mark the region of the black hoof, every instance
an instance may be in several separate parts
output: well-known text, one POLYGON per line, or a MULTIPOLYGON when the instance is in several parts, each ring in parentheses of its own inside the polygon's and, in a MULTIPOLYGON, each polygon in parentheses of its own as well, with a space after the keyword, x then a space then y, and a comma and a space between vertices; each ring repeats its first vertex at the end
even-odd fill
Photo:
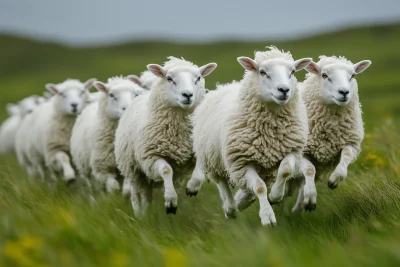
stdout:
POLYGON ((328 187, 333 190, 333 189, 338 188, 336 187, 338 186, 333 183, 329 181, 328 182, 328 187))
POLYGON ((175 215, 177 211, 177 207, 170 206, 172 207, 166 207, 166 213, 169 214, 174 214, 175 215))
POLYGON ((197 196, 198 191, 197 193, 197 191, 195 192, 190 191, 187 187, 186 190, 186 195, 190 197, 195 196, 197 196))
POLYGON ((75 178, 71 179, 70 179, 67 181, 66 182, 67 185, 70 186, 74 184, 75 184, 76 180, 75 178))
POLYGON ((310 212, 315 210, 316 208, 316 204, 307 204, 305 207, 305 211, 309 211, 310 212))

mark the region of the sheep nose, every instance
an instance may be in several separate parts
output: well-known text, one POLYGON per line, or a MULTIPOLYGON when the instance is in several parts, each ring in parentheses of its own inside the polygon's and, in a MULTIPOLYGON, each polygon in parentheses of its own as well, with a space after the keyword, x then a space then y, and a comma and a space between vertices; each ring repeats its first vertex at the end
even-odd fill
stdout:
POLYGON ((126 109, 126 107, 123 107, 122 110, 125 111, 126 109))
POLYGON ((285 95, 290 91, 290 88, 289 88, 285 86, 282 85, 278 86, 278 91, 285 95))
POLYGON ((349 90, 344 89, 340 89, 337 91, 345 97, 349 94, 349 90))
POLYGON ((190 99, 193 95, 193 93, 182 93, 182 94, 185 98, 190 99))
POLYGON ((77 108, 78 104, 76 103, 71 103, 71 107, 75 109, 77 108))

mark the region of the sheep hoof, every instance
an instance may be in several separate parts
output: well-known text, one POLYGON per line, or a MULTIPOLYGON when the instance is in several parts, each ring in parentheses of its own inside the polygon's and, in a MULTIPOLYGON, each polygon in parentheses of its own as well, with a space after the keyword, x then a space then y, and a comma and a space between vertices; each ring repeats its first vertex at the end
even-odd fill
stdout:
POLYGON ((186 188, 186 195, 190 197, 195 196, 197 196, 198 192, 199 191, 190 191, 190 189, 188 188, 186 188))
POLYGON ((68 180, 67 179, 66 183, 69 187, 70 186, 74 184, 75 184, 76 180, 77 179, 73 178, 68 180))
POLYGON ((174 214, 175 215, 177 211, 177 207, 170 206, 172 207, 166 207, 166 213, 169 214, 174 214))
POLYGON ((308 203, 310 204, 305 205, 304 209, 306 210, 304 211, 308 211, 310 212, 315 210, 316 208, 316 204, 308 203))
POLYGON ((338 185, 336 185, 338 184, 330 181, 328 181, 328 187, 333 190, 333 189, 337 188, 338 185))

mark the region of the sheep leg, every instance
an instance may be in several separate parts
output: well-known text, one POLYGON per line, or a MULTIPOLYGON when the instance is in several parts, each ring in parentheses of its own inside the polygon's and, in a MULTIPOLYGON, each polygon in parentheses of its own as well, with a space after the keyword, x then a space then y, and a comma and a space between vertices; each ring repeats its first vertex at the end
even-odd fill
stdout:
POLYGON ((354 148, 352 146, 348 145, 342 150, 341 155, 340 161, 334 172, 331 175, 328 182, 328 187, 332 189, 335 189, 339 184, 345 180, 347 176, 348 166, 354 161, 356 156, 356 152, 354 148))
POLYGON ((69 156, 64 152, 62 151, 60 151, 56 153, 55 156, 57 162, 61 167, 63 171, 63 176, 64 180, 68 185, 74 183, 75 181, 75 172, 71 165, 69 156))
POLYGON ((122 193, 123 197, 127 197, 126 198, 130 196, 132 184, 132 180, 131 177, 124 177, 123 187, 122 189, 122 193))
POLYGON ((146 181, 141 181, 140 178, 139 174, 135 173, 134 173, 130 180, 133 182, 130 187, 131 192, 130 192, 132 207, 134 211, 135 216, 139 218, 142 218, 146 215, 148 208, 151 203, 152 199, 152 186, 146 181))
POLYGON ((277 178, 271 189, 271 191, 269 195, 269 199, 271 203, 276 203, 280 202, 283 198, 285 193, 285 186, 286 182, 294 173, 296 166, 296 158, 293 154, 289 154, 282 160, 279 167, 278 172, 277 178))
POLYGON ((196 196, 201 187, 205 180, 205 176, 204 165, 200 159, 197 159, 196 162, 195 168, 193 172, 190 180, 188 181, 186 190, 186 194, 191 197, 196 196))
POLYGON ((223 178, 217 178, 219 179, 215 179, 217 183, 216 184, 220 194, 223 204, 223 208, 225 213, 225 217, 228 219, 236 219, 238 210, 237 209, 235 200, 229 186, 227 179, 223 178))
MULTIPOLYGON (((316 209, 317 193, 316 187, 315 184, 315 177, 316 171, 314 166, 308 159, 304 158, 301 159, 300 168, 302 173, 305 178, 305 184, 301 185, 302 190, 301 190, 304 195, 302 202, 303 203, 299 203, 303 206, 306 211, 310 211, 310 212, 316 209)), ((297 205, 298 203, 296 203, 296 207, 297 205)))
POLYGON ((168 214, 173 213, 171 214, 176 214, 177 208, 178 197, 173 184, 173 171, 171 166, 163 159, 158 159, 154 164, 154 169, 155 173, 161 177, 164 183, 164 187, 165 191, 164 193, 165 203, 166 213, 168 214))
POLYGON ((106 186, 106 191, 109 193, 115 193, 119 191, 120 190, 120 186, 117 180, 116 179, 116 175, 111 173, 107 175, 106 186))
POLYGON ((255 195, 251 192, 241 189, 239 189, 235 195, 235 201, 239 211, 241 212, 242 211, 248 208, 255 200, 255 195))
POLYGON ((259 176, 253 167, 247 165, 245 172, 245 178, 247 182, 247 188, 253 192, 258 199, 260 204, 260 208, 259 217, 260 215, 262 225, 265 226, 276 225, 276 220, 274 212, 268 200, 268 195, 267 188, 263 180, 259 176))
POLYGON ((303 208, 304 196, 304 182, 303 182, 300 187, 298 194, 298 197, 295 205, 292 209, 292 212, 295 213, 303 211, 304 207, 303 208))

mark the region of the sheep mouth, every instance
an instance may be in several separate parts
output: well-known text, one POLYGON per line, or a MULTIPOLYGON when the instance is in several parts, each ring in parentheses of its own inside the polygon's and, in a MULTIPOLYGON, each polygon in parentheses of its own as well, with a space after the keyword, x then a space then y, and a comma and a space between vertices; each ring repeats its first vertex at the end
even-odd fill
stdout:
POLYGON ((338 102, 345 103, 349 100, 348 99, 347 97, 339 99, 338 99, 335 97, 334 97, 338 102))
POLYGON ((192 104, 192 101, 190 100, 183 100, 185 101, 181 101, 182 105, 187 105, 187 106, 192 104))
POLYGON ((274 95, 275 98, 280 101, 285 101, 290 97, 287 95, 282 95, 278 97, 274 95))

